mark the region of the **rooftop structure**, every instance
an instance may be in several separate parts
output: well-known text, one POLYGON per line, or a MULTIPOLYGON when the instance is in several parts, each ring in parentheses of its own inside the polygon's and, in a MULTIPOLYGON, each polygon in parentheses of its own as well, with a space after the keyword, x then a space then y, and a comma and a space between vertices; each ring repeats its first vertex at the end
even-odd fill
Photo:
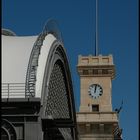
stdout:
POLYGON ((9 30, 3 30, 2 33, 2 89, 1 93, 2 95, 2 115, 1 136, 2 140, 8 140, 12 139, 17 140, 50 140, 54 139, 67 140, 77 140, 76 117, 73 90, 69 66, 65 50, 60 33, 55 22, 51 19, 45 26, 43 30, 39 35, 33 36, 17 36, 9 30))

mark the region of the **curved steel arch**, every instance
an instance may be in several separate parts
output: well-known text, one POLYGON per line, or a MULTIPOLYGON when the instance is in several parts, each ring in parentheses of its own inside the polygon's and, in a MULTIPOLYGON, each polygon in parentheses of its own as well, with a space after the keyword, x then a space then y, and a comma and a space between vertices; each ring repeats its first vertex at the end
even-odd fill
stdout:
POLYGON ((16 34, 12 31, 8 29, 2 29, 2 35, 11 36, 16 36, 16 34))
POLYGON ((48 34, 52 34, 53 35, 62 43, 62 40, 61 33, 58 28, 57 25, 56 21, 54 20, 48 20, 48 21, 44 27, 43 31, 40 33, 35 43, 34 44, 29 60, 26 76, 26 80, 25 84, 26 82, 25 89, 25 97, 35 97, 35 92, 36 80, 36 76, 38 64, 38 61, 40 53, 41 48, 43 44, 43 42, 45 38, 48 34))
POLYGON ((50 135, 55 139, 57 139, 53 137, 57 135, 52 135, 51 134, 53 132, 47 132, 51 129, 49 128, 53 129, 63 137, 63 139, 68 140, 75 140, 77 139, 76 116, 73 91, 71 76, 68 62, 66 54, 64 49, 60 32, 53 30, 52 26, 52 21, 49 21, 44 28, 43 32, 39 35, 37 40, 34 45, 30 56, 27 72, 26 77, 26 98, 35 97, 38 92, 41 99, 41 105, 42 107, 40 112, 40 116, 43 121, 42 126, 43 124, 44 133, 44 137, 48 136, 49 137, 51 136, 50 135), (52 45, 47 48, 48 46, 43 42, 48 41, 49 37, 47 36, 51 36, 53 39, 51 44, 52 45), (43 49, 47 50, 47 57, 42 56, 46 55, 43 51, 43 49), (40 78, 40 74, 44 76, 40 78), (54 122, 53 123, 49 125, 50 122, 54 122), (45 60, 41 59, 45 58, 45 60), (42 68, 42 64, 43 62, 43 66, 42 68), (49 122, 45 121, 49 120, 49 122), (46 133, 46 129, 48 130, 46 133), (37 89, 37 91, 34 90, 37 89), (48 37, 47 39, 45 38, 48 37))
POLYGON ((76 116, 74 100, 73 93, 72 81, 71 78, 70 71, 67 58, 65 52, 64 48, 63 48, 61 43, 59 40, 55 40, 50 50, 48 58, 46 65, 43 82, 42 89, 42 94, 41 101, 43 106, 42 113, 42 117, 45 118, 50 118, 53 120, 69 120, 73 126, 74 127, 62 128, 57 127, 61 133, 66 140, 76 139, 77 132, 76 125, 76 116))

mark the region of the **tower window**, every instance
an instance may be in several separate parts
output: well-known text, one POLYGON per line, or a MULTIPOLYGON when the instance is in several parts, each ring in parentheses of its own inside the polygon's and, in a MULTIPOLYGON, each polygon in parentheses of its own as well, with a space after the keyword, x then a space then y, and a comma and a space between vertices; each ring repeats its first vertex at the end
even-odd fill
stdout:
POLYGON ((104 127, 104 132, 107 134, 111 134, 113 130, 112 124, 105 124, 104 127))
POLYGON ((94 112, 99 111, 99 105, 92 105, 92 111, 94 112))
POLYGON ((98 74, 98 69, 94 69, 93 72, 93 74, 98 74))
POLYGON ((108 74, 108 70, 107 69, 103 69, 102 72, 104 74, 108 74))
POLYGON ((92 124, 91 127, 91 132, 94 134, 99 134, 100 131, 99 124, 92 124))
POLYGON ((88 75, 89 74, 88 70, 83 70, 83 75, 88 75))
POLYGON ((80 134, 84 134, 86 132, 86 128, 85 124, 80 124, 79 123, 78 128, 80 134))

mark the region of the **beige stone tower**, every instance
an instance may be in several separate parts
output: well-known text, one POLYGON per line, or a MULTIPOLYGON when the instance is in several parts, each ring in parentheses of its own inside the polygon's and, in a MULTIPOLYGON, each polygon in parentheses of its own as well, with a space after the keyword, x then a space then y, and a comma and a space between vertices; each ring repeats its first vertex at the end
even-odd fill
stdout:
POLYGON ((78 59, 78 63, 77 67, 80 78, 80 87, 81 91, 80 96, 80 110, 77 114, 77 120, 80 140, 114 140, 114 131, 118 123, 117 113, 113 111, 112 110, 112 80, 115 76, 115 67, 113 63, 113 60, 112 55, 106 56, 98 55, 100 56, 91 56, 93 55, 86 56, 82 56, 80 55, 78 59))

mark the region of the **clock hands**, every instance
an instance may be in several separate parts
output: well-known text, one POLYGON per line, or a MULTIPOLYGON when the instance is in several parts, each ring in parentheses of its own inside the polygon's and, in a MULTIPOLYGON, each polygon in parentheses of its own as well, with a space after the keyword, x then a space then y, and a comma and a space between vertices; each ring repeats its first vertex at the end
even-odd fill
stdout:
POLYGON ((95 88, 94 93, 96 93, 96 89, 97 85, 95 85, 95 88))

